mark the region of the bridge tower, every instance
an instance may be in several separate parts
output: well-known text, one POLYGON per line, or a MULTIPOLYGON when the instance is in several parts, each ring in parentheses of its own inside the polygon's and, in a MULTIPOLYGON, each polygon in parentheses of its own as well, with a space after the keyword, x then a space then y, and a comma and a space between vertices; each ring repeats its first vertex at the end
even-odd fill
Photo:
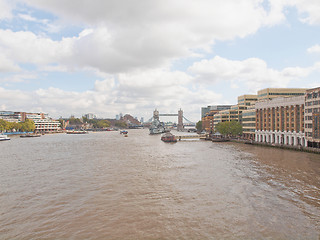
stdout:
POLYGON ((183 124, 183 109, 182 111, 180 107, 180 110, 178 112, 178 122, 177 129, 178 131, 182 131, 184 127, 183 124))

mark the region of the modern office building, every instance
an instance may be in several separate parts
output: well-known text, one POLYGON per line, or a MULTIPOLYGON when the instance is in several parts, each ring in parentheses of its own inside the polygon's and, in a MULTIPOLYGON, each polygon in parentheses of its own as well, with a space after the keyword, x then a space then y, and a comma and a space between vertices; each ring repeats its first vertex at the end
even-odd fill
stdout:
POLYGON ((233 105, 210 105, 212 106, 202 107, 201 110, 201 118, 205 117, 205 115, 211 111, 216 112, 218 112, 222 110, 231 109, 229 108, 233 105))
POLYGON ((255 140, 258 142, 263 142, 273 144, 279 144, 297 146, 306 146, 307 144, 305 137, 304 130, 304 110, 305 96, 298 96, 296 97, 280 97, 269 100, 260 101, 255 104, 256 114, 256 123, 255 140))
POLYGON ((216 125, 220 122, 230 121, 230 111, 228 110, 222 110, 215 114, 214 119, 214 129, 216 125))
POLYGON ((255 139, 256 121, 256 114, 255 105, 248 107, 247 109, 242 111, 242 120, 243 136, 245 139, 249 139, 253 140, 255 139))
POLYGON ((246 110, 247 108, 246 106, 238 105, 233 105, 229 111, 229 116, 230 120, 228 121, 236 121, 241 123, 242 121, 242 111, 246 110))
POLYGON ((213 117, 215 113, 213 113, 207 112, 203 118, 202 119, 202 130, 203 128, 206 132, 211 133, 213 128, 213 121, 214 117, 213 117))
POLYGON ((306 89, 300 88, 268 88, 260 90, 257 93, 258 97, 258 101, 269 99, 270 100, 274 98, 283 97, 289 97, 300 96, 304 96, 306 89))
POLYGON ((256 95, 242 95, 238 97, 238 104, 239 106, 243 106, 248 107, 254 105, 258 99, 258 96, 256 95))
POLYGON ((313 147, 320 148, 320 87, 316 88, 310 89, 306 91, 305 100, 305 133, 308 147, 313 147))
POLYGON ((213 132, 214 130, 214 115, 221 111, 230 109, 231 107, 231 105, 211 105, 213 106, 202 107, 201 111, 202 119, 202 128, 207 132, 213 132))
POLYGON ((238 104, 231 106, 229 105, 227 109, 220 110, 215 106, 207 106, 201 110, 202 115, 203 127, 207 131, 213 132, 216 126, 219 122, 230 121, 234 120, 240 122, 243 128, 243 137, 249 139, 254 139, 259 142, 265 142, 275 144, 283 144, 288 145, 318 147, 320 143, 319 134, 320 95, 319 88, 310 89, 294 88, 268 88, 257 91, 257 95, 252 94, 243 95, 238 97, 238 104))
POLYGON ((25 112, 21 112, 5 111, 0 111, 0 119, 2 119, 8 122, 16 122, 16 123, 20 122, 24 122, 26 119, 26 114, 25 112))
POLYGON ((48 114, 40 113, 26 113, 26 119, 29 119, 34 121, 42 119, 48 118, 48 114))
POLYGON ((242 112, 247 109, 247 107, 243 105, 234 105, 229 109, 220 111, 214 115, 213 120, 213 128, 214 132, 215 130, 216 125, 220 122, 231 121, 236 121, 241 123, 242 121, 242 112))

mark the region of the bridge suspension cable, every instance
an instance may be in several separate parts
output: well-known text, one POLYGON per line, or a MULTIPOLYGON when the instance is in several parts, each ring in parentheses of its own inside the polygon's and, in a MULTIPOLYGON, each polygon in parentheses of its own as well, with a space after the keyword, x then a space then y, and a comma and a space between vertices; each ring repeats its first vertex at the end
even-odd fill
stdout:
POLYGON ((191 124, 195 124, 195 123, 189 120, 185 117, 183 115, 183 119, 187 121, 187 122, 191 124))

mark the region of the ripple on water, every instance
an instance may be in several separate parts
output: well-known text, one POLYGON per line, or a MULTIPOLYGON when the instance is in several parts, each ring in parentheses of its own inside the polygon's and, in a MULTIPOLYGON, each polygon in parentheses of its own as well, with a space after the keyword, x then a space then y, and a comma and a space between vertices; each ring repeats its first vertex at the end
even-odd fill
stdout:
POLYGON ((201 141, 182 141, 175 144, 166 144, 160 141, 160 136, 149 136, 146 130, 129 130, 129 137, 125 138, 117 132, 92 133, 81 136, 61 134, 43 136, 38 139, 13 139, 5 146, 0 144, 1 159, 0 170, 0 234, 3 239, 168 239, 176 238, 181 239, 262 239, 266 238, 287 239, 298 238, 317 239, 320 229, 320 208, 319 204, 320 174, 320 160, 318 155, 242 145, 230 143, 216 143, 201 141))

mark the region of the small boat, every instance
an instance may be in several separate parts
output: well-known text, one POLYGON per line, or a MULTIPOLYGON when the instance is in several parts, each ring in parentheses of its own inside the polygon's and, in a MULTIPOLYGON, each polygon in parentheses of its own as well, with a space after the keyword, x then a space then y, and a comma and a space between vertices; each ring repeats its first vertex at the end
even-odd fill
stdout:
POLYGON ((125 133, 124 137, 128 137, 127 133, 126 135, 125 133))
POLYGON ((165 142, 177 142, 177 140, 174 135, 169 132, 165 133, 163 136, 162 134, 161 140, 165 142))
POLYGON ((87 134, 88 132, 89 131, 81 130, 71 130, 73 131, 69 131, 65 132, 68 134, 87 134))
POLYGON ((19 136, 22 138, 33 137, 39 137, 42 135, 40 134, 27 134, 19 136))
POLYGON ((124 130, 122 130, 121 129, 120 134, 128 134, 128 131, 124 130))
POLYGON ((212 138, 211 141, 214 142, 228 142, 231 140, 227 138, 212 138))
POLYGON ((0 135, 0 141, 10 140, 10 139, 7 135, 1 134, 0 135))

